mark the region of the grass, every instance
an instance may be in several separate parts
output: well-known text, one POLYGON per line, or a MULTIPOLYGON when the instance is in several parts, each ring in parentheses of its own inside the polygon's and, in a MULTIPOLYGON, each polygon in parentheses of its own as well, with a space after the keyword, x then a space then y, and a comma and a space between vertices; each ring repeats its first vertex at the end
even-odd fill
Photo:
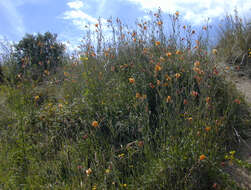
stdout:
MULTIPOLYGON (((90 34, 83 43, 80 58, 71 59, 64 67, 63 71, 49 77, 42 84, 22 78, 18 84, 2 84, 0 94, 2 98, 0 122, 0 161, 0 189, 137 189, 240 189, 225 171, 225 166, 234 161, 234 151, 238 146, 238 138, 236 131, 240 134, 249 126, 249 115, 243 97, 239 94, 231 83, 225 80, 224 71, 219 69, 216 63, 217 56, 207 52, 208 47, 207 38, 209 30, 206 26, 200 31, 193 30, 191 26, 183 26, 178 12, 169 16, 169 23, 164 23, 160 11, 152 16, 152 21, 137 23, 134 30, 130 30, 118 20, 108 20, 109 28, 114 32, 105 39, 102 36, 102 26, 101 22, 95 26, 97 30, 93 38, 90 34), (171 33, 166 31, 164 25, 172 23, 171 33)), ((9 70, 3 66, 4 71, 9 70)))

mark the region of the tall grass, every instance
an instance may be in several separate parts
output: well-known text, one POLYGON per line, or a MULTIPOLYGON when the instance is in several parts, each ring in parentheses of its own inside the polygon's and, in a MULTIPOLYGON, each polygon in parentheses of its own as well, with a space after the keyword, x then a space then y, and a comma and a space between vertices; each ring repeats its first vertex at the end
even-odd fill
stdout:
POLYGON ((237 147, 238 136, 248 125, 248 115, 245 103, 243 99, 229 82, 225 81, 223 73, 215 63, 216 56, 208 54, 206 39, 208 28, 204 26, 202 31, 194 31, 191 26, 182 26, 178 12, 170 16, 168 23, 172 23, 171 33, 164 29, 165 23, 160 11, 152 16, 152 21, 139 21, 131 32, 120 20, 107 20, 106 31, 102 30, 103 25, 101 21, 95 25, 96 31, 93 38, 91 30, 81 47, 80 59, 75 58, 66 65, 61 75, 53 75, 50 80, 39 85, 21 78, 20 83, 15 86, 7 85, 1 85, 1 96, 5 98, 2 103, 6 111, 1 114, 0 121, 1 130, 0 147, 1 152, 0 157, 1 162, 0 171, 0 188, 5 189, 188 189, 239 189, 224 170, 225 165, 234 157, 226 157, 230 151, 237 147), (109 28, 112 33, 105 38, 103 34, 107 32, 109 28))

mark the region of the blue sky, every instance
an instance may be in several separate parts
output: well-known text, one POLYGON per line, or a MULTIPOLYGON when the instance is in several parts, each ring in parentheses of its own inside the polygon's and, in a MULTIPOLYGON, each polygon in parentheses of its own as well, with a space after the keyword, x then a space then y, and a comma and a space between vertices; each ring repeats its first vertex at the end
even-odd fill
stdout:
POLYGON ((227 13, 231 13, 236 8, 237 8, 241 16, 248 17, 251 12, 251 0, 0 0, 0 38, 6 37, 9 41, 17 41, 21 39, 25 33, 42 33, 49 31, 53 33, 57 33, 60 40, 65 42, 68 41, 72 44, 67 46, 70 48, 74 48, 83 37, 86 24, 94 25, 99 17, 104 20, 110 18, 111 16, 115 18, 118 17, 124 22, 130 25, 134 23, 136 19, 146 18, 150 10, 154 11, 160 7, 164 13, 173 13, 178 10, 185 21, 189 22, 194 25, 201 25, 208 17, 212 20, 216 20, 219 19, 227 13))

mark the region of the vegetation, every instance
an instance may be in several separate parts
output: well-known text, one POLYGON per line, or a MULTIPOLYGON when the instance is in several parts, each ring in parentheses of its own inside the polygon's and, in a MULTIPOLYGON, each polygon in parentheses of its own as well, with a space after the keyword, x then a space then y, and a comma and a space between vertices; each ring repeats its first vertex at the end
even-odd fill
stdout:
MULTIPOLYGON (((95 41, 89 30, 81 47, 80 57, 69 59, 62 69, 63 76, 48 72, 49 77, 47 81, 27 80, 24 75, 17 74, 20 80, 15 85, 8 83, 1 85, 0 120, 0 189, 140 189, 188 189, 204 190, 209 189, 240 189, 224 170, 228 164, 233 162, 238 142, 238 134, 243 135, 243 130, 249 127, 249 115, 244 100, 231 83, 224 80, 224 70, 220 70, 216 63, 217 55, 208 52, 208 26, 204 26, 201 31, 195 31, 191 26, 183 25, 178 12, 170 16, 169 23, 165 23, 160 11, 152 15, 152 20, 139 22, 133 30, 129 30, 119 19, 107 21, 108 27, 114 32, 106 38, 102 35, 102 22, 96 24, 95 41), (166 31, 165 25, 171 23, 171 33, 166 31)), ((24 47, 36 66, 40 65, 37 56, 41 46, 34 49, 25 44, 31 44, 23 39, 16 48, 21 51, 8 57, 9 63, 17 58, 21 59, 26 56, 20 48, 24 47)), ((40 74, 49 69, 49 65, 44 65, 37 70, 32 70, 32 74, 40 74)), ((58 63, 54 57, 45 57, 52 47, 47 47, 43 63, 51 59, 58 63)), ((28 35, 30 40, 37 44, 37 40, 28 35)), ((5 74, 11 64, 7 64, 4 69, 5 74)), ((58 51, 61 52, 60 45, 58 51)))
POLYGON ((238 12, 236 10, 235 15, 236 16, 228 15, 227 15, 220 25, 218 29, 218 35, 219 39, 218 44, 219 54, 222 55, 218 57, 222 58, 220 60, 228 63, 232 65, 238 70, 248 76, 251 77, 251 66, 250 68, 251 60, 251 23, 249 22, 244 22, 243 19, 238 16, 238 12))

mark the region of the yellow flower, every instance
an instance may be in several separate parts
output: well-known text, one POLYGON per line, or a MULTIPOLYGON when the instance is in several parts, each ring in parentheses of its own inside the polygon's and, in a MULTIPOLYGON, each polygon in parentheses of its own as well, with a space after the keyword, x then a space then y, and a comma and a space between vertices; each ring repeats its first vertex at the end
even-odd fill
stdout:
POLYGON ((90 168, 86 170, 86 175, 88 176, 92 173, 92 169, 90 168))
POLYGON ((105 172, 107 174, 111 173, 110 172, 110 169, 106 169, 105 172))
POLYGON ((159 20, 158 25, 162 25, 163 23, 164 22, 160 21, 159 20))
POLYGON ((200 62, 198 61, 197 60, 194 64, 195 67, 199 67, 200 66, 200 62))
POLYGON ((212 53, 216 55, 217 53, 217 49, 214 49, 213 48, 212 53))
POLYGON ((37 101, 40 97, 38 95, 33 98, 37 101))
POLYGON ((203 160, 207 157, 203 154, 199 156, 201 157, 198 159, 203 160))
POLYGON ((157 64, 155 67, 155 71, 157 72, 162 70, 160 69, 162 69, 160 65, 157 64))
POLYGON ((180 73, 176 73, 175 75, 176 79, 180 78, 181 74, 180 76, 180 73))
POLYGON ((98 124, 99 125, 97 121, 93 121, 92 124, 92 126, 96 128, 97 126, 98 128, 98 124))
POLYGON ((129 77, 129 81, 131 84, 135 83, 135 79, 131 77, 130 79, 129 77))
POLYGON ((193 119, 194 118, 190 117, 189 116, 188 121, 192 121, 193 119))
POLYGON ((80 57, 80 60, 83 61, 87 61, 88 59, 88 57, 80 57))
POLYGON ((124 157, 125 154, 123 153, 121 154, 119 154, 118 157, 120 158, 124 157))
POLYGON ((127 187, 127 184, 123 184, 123 187, 127 187))

